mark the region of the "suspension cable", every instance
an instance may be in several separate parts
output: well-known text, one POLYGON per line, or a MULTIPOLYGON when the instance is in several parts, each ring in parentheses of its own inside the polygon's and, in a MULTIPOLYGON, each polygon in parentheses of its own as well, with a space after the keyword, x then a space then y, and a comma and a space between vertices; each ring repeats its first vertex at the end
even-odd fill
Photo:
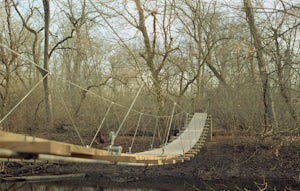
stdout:
POLYGON ((182 138, 183 137, 179 136, 180 141, 183 154, 182 152, 183 156, 185 153, 184 147, 183 143, 182 138))
MULTIPOLYGON (((185 118, 184 116, 180 118, 182 118, 183 121, 184 119, 184 130, 186 130, 188 123, 188 119, 187 121, 188 114, 186 112, 185 116, 186 114, 185 118)), ((184 156, 185 152, 183 143, 182 136, 179 136, 180 141, 182 149, 182 153, 184 156)), ((189 142, 191 142, 191 139, 189 138, 189 142)), ((181 129, 183 128, 182 126, 181 129)), ((189 137, 189 133, 188 136, 189 137)))
POLYGON ((130 154, 135 140, 135 139, 139 126, 141 120, 142 114, 140 114, 139 117, 137 125, 135 131, 134 136, 132 140, 132 142, 129 148, 129 152, 130 154))
POLYGON ((156 117, 156 120, 155 127, 152 139, 151 143, 150 148, 153 149, 154 139, 156 135, 156 131, 158 126, 158 117, 156 117))
MULTIPOLYGON (((89 93, 110 103, 113 103, 113 101, 109 99, 99 95, 96 93, 83 87, 82 87, 79 85, 70 81, 71 80, 62 79, 64 78, 58 77, 70 84, 80 89, 89 93)), ((134 109, 131 109, 131 111, 132 111, 139 114, 141 113, 145 116, 153 117, 157 117, 157 115, 145 113, 143 113, 134 109)), ((114 102, 114 105, 127 109, 128 109, 128 107, 118 103, 114 102)), ((164 116, 158 116, 161 117, 170 117, 166 115, 164 116)), ((178 115, 184 112, 181 112, 175 115, 178 115)))
POLYGON ((42 78, 41 78, 39 82, 35 84, 35 85, 21 100, 7 113, 0 121, 0 125, 15 109, 32 93, 36 88, 37 88, 39 84, 43 82, 43 80, 50 74, 48 73, 42 78))
POLYGON ((111 108, 114 104, 114 102, 112 102, 106 111, 106 112, 97 130, 89 146, 90 147, 91 147, 97 136, 101 129, 108 114, 111 108))
POLYGON ((168 135, 169 135, 172 124, 174 114, 176 106, 177 105, 175 101, 174 104, 171 117, 169 124, 168 131, 166 136, 165 145, 167 144, 168 140, 168 135))
POLYGON ((85 145, 83 140, 77 127, 75 124, 75 123, 67 106, 62 96, 60 91, 59 90, 59 94, 63 104, 68 115, 71 121, 76 133, 77 133, 78 138, 79 136, 80 141, 83 146, 85 145))
POLYGON ((143 86, 142 84, 136 95, 133 101, 132 102, 132 103, 125 116, 123 119, 123 120, 120 125, 118 130, 117 131, 115 135, 115 137, 117 137, 126 120, 134 105, 143 87, 143 86))
POLYGON ((171 117, 168 117, 166 121, 166 126, 167 126, 164 131, 164 136, 161 141, 161 145, 164 145, 165 140, 168 139, 167 130, 168 132, 168 125, 171 117))
POLYGON ((189 117, 190 117, 188 113, 187 116, 187 121, 186 119, 187 123, 186 122, 187 127, 186 127, 188 134, 188 136, 190 147, 192 147, 191 144, 192 146, 191 139, 191 134, 190 130, 192 130, 188 127, 191 121, 190 121, 189 117))
POLYGON ((19 53, 3 44, 4 43, 0 43, 0 47, 1 46, 6 49, 17 55, 22 59, 32 64, 38 68, 39 69, 43 71, 48 74, 49 73, 50 73, 49 71, 42 67, 37 64, 31 60, 23 56, 19 53))

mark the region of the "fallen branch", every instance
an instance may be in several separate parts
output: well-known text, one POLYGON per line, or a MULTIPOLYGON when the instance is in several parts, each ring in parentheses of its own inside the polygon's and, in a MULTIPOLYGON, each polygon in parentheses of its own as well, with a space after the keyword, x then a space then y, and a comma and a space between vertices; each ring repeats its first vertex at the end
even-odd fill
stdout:
POLYGON ((86 177, 86 174, 84 173, 79 173, 77 174, 56 175, 52 175, 36 176, 28 176, 14 177, 10 177, 2 178, 2 180, 9 181, 49 181, 62 180, 78 178, 82 178, 86 177))

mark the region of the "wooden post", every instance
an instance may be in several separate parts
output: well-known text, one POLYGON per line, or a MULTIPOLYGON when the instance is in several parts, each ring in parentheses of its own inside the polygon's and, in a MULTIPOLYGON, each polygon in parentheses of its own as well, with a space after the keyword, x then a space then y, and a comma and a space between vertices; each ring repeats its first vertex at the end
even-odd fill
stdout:
POLYGON ((212 115, 208 115, 207 117, 207 121, 209 124, 209 128, 208 137, 207 141, 212 142, 213 141, 212 138, 212 115))

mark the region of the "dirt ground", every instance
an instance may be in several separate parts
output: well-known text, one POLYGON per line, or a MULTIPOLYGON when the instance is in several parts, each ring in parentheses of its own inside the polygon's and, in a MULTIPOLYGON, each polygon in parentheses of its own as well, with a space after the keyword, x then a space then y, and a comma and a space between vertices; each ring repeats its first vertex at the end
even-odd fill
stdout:
POLYGON ((0 173, 0 177, 27 175, 33 175, 82 173, 86 173, 86 178, 82 180, 86 184, 118 185, 132 187, 159 187, 159 189, 172 190, 276 190, 299 190, 300 186, 300 137, 295 137, 269 138, 264 140, 251 137, 227 137, 222 136, 214 138, 213 142, 207 142, 198 155, 189 161, 173 165, 168 165, 149 167, 134 167, 111 165, 68 163, 58 163, 54 164, 46 163, 21 163, 5 162, 1 168, 0 173))

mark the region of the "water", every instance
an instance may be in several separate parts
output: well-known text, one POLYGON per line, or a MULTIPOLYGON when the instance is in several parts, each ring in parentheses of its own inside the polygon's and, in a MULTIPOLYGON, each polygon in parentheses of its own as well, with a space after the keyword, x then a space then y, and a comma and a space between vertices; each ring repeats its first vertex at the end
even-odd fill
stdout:
POLYGON ((24 182, 13 182, 15 183, 10 182, 0 183, 0 191, 163 191, 159 189, 143 188, 126 188, 118 186, 112 187, 113 186, 105 187, 96 184, 92 185, 78 185, 78 183, 74 182, 74 186, 69 183, 66 185, 63 184, 63 182, 53 182, 49 183, 41 182, 30 182, 32 183, 24 182))
POLYGON ((167 179, 160 180, 162 181, 157 180, 149 182, 123 183, 125 184, 112 183, 114 182, 107 183, 97 182, 100 180, 87 181, 83 179, 79 180, 68 180, 53 182, 4 182, 0 183, 0 191, 176 191, 217 190, 229 191, 236 190, 261 190, 258 188, 262 188, 266 187, 270 190, 299 190, 299 184, 285 180, 278 180, 278 182, 267 182, 265 185, 261 182, 254 183, 253 181, 246 182, 242 182, 237 179, 229 182, 218 181, 208 182, 203 182, 203 184, 197 184, 195 187, 195 184, 182 180, 174 179, 173 178, 169 180, 167 179))

